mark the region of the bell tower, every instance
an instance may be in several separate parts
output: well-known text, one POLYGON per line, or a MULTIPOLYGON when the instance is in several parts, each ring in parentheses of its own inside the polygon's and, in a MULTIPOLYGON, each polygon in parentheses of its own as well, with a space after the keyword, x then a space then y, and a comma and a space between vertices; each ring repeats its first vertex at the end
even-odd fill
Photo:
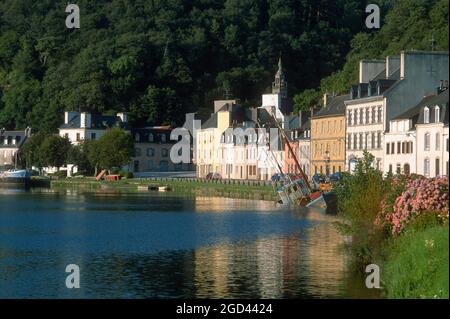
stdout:
POLYGON ((287 83, 285 77, 284 69, 283 69, 281 57, 279 59, 278 65, 278 69, 275 75, 275 80, 272 84, 272 94, 279 94, 282 99, 286 99, 287 97, 287 83))

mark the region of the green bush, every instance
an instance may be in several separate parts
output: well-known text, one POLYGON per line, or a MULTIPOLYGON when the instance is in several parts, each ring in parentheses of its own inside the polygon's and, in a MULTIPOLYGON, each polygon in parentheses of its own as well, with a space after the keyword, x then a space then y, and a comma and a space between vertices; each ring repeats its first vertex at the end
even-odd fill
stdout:
POLYGON ((383 285, 387 292, 386 297, 391 298, 449 298, 448 290, 449 288, 449 229, 448 225, 433 226, 418 231, 414 226, 410 225, 402 236, 396 239, 391 244, 382 274, 383 285))
POLYGON ((345 235, 351 235, 353 239, 351 247, 353 254, 356 258, 356 262, 363 264, 372 263, 381 250, 380 245, 384 238, 384 234, 379 232, 375 226, 374 222, 380 209, 380 205, 385 195, 386 189, 386 183, 384 182, 382 173, 372 167, 374 157, 366 151, 363 158, 357 161, 354 175, 344 174, 341 180, 333 185, 333 190, 336 192, 338 200, 338 212, 344 221, 337 223, 338 230, 345 235))
POLYGON ((67 171, 65 170, 60 170, 62 171, 58 171, 52 174, 50 174, 50 176, 58 179, 67 178, 67 171))

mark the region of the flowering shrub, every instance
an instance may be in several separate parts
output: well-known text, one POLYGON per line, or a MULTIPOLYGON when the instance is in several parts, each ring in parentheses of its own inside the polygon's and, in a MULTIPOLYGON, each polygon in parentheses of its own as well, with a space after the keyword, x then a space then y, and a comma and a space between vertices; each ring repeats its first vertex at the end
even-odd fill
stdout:
POLYGON ((418 176, 411 176, 406 179, 405 188, 395 199, 394 203, 389 203, 388 197, 382 202, 381 209, 376 221, 376 225, 388 228, 392 234, 396 235, 400 234, 407 225, 414 219, 423 214, 437 214, 441 222, 448 222, 449 210, 449 192, 448 177, 427 178, 418 176))

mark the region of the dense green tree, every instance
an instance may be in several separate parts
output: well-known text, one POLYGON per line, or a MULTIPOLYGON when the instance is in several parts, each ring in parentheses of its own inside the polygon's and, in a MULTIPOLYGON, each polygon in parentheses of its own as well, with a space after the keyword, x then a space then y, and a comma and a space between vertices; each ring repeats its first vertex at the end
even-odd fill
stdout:
POLYGON ((67 164, 68 156, 70 150, 72 146, 68 138, 62 137, 58 135, 47 135, 43 140, 39 147, 38 152, 40 158, 40 162, 45 166, 51 167, 55 167, 59 170, 60 167, 67 164))
POLYGON ((36 133, 38 134, 34 134, 29 138, 28 138, 22 149, 22 157, 25 161, 25 165, 27 168, 36 167, 40 170, 45 166, 45 164, 41 155, 40 150, 42 143, 46 137, 46 135, 41 133, 36 133))
POLYGON ((98 156, 97 160, 100 167, 110 170, 113 168, 120 168, 129 163, 134 153, 134 142, 132 136, 128 133, 118 128, 111 128, 94 144, 97 148, 98 156))
POLYGON ((295 112, 303 111, 307 111, 316 106, 320 104, 320 93, 316 90, 312 89, 308 89, 294 97, 294 108, 295 112))

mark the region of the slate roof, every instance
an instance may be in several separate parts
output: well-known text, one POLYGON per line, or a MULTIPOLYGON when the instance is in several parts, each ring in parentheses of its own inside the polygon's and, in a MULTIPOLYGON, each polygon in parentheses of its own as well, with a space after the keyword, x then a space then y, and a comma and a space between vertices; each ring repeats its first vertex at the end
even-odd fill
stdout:
MULTIPOLYGON (((128 128, 127 123, 122 122, 121 118, 117 116, 113 115, 114 116, 108 116, 96 114, 91 114, 91 125, 90 129, 106 129, 114 127, 120 127, 125 129, 128 128)), ((71 119, 68 123, 60 126, 61 129, 76 129, 81 128, 81 116, 78 114, 71 119)))
POLYGON ((159 127, 149 127, 135 128, 131 129, 131 133, 134 141, 138 143, 154 143, 173 144, 178 142, 170 139, 170 135, 173 127, 167 126, 161 126, 159 127), (150 140, 150 134, 154 137, 150 140), (165 140, 163 140, 163 135, 165 135, 165 140))
POLYGON ((331 98, 331 100, 326 106, 321 109, 315 114, 314 113, 313 118, 316 118, 327 117, 345 115, 345 106, 344 101, 349 99, 349 95, 347 93, 346 95, 342 95, 331 98))
POLYGON ((21 147, 26 140, 27 139, 27 135, 25 131, 10 131, 0 130, 0 148, 4 149, 5 148, 16 148, 21 147), (15 140, 15 144, 12 144, 13 140, 15 140), (5 144, 5 141, 7 141, 7 144, 5 144))
POLYGON ((426 101, 420 109, 420 112, 417 123, 420 124, 424 124, 424 108, 427 107, 429 108, 429 123, 441 122, 446 126, 449 122, 449 90, 448 88, 440 94, 434 96, 426 101), (440 113, 439 111, 440 118, 437 122, 435 119, 435 115, 434 108, 436 105, 440 107, 440 113))

